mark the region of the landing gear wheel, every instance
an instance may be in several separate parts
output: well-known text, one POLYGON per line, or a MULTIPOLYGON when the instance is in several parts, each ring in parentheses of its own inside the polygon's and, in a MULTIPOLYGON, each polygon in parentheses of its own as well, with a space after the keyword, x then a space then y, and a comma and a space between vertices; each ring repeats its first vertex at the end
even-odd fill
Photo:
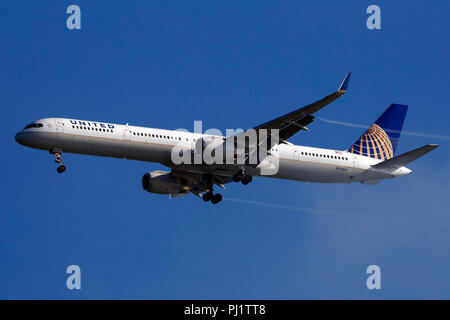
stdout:
POLYGON ((211 199, 211 203, 216 204, 219 202, 220 202, 221 198, 222 198, 220 194, 218 194, 214 195, 211 199))
POLYGON ((243 185, 247 185, 248 183, 252 182, 252 176, 250 175, 246 175, 241 181, 243 185))
POLYGON ((214 198, 215 202, 216 203, 220 203, 218 202, 222 201, 222 197, 221 194, 215 194, 214 198))
POLYGON ((248 174, 245 173, 247 172, 243 169, 242 169, 232 176, 233 181, 236 182, 242 182, 242 184, 246 185, 252 181, 252 176, 248 174))
POLYGON ((210 192, 205 192, 207 193, 203 194, 202 198, 205 202, 209 202, 208 201, 213 199, 213 194, 210 192))
POLYGON ((63 173, 66 169, 67 168, 63 165, 62 158, 62 149, 61 149, 54 148, 49 150, 49 153, 54 155, 55 157, 55 162, 59 165, 57 168, 57 172, 59 173, 63 173))

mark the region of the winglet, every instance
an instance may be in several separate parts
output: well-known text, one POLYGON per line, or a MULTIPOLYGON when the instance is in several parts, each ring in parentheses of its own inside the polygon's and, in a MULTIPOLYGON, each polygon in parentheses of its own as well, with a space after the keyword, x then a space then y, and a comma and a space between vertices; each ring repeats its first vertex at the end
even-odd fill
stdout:
POLYGON ((348 86, 351 74, 351 72, 348 72, 346 76, 340 86, 338 90, 339 91, 345 91, 343 92, 347 91, 348 86))

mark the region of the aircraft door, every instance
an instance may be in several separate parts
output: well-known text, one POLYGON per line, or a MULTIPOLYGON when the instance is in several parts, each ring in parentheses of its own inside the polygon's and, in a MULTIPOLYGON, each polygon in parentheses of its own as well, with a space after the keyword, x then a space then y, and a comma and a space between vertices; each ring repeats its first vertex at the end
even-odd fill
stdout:
POLYGON ((299 160, 300 158, 299 153, 296 148, 294 148, 294 152, 293 157, 294 160, 299 160))
POLYGON ((359 172, 358 167, 359 169, 359 161, 357 155, 351 154, 351 156, 353 159, 353 163, 352 178, 358 174, 359 172))
POLYGON ((123 136, 124 140, 130 140, 130 131, 128 125, 128 123, 125 127, 124 125, 123 132, 123 136))

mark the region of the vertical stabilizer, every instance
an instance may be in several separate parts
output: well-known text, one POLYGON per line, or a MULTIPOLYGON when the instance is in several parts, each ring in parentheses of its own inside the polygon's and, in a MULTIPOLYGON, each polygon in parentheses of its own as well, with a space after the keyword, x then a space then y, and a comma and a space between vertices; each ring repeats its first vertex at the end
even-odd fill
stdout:
POLYGON ((408 107, 407 105, 395 104, 391 104, 384 112, 364 133, 349 149, 348 152, 374 158, 385 160, 392 158, 394 156, 408 107))

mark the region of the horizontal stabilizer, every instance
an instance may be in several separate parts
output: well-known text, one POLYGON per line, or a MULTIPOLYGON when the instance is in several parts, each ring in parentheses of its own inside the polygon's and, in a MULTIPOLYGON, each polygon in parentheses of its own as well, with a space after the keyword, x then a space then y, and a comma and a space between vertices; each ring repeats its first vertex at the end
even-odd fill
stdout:
POLYGON ((373 168, 378 169, 397 169, 405 166, 409 163, 419 158, 438 147, 440 145, 433 144, 429 144, 424 146, 389 159, 372 166, 373 168))

